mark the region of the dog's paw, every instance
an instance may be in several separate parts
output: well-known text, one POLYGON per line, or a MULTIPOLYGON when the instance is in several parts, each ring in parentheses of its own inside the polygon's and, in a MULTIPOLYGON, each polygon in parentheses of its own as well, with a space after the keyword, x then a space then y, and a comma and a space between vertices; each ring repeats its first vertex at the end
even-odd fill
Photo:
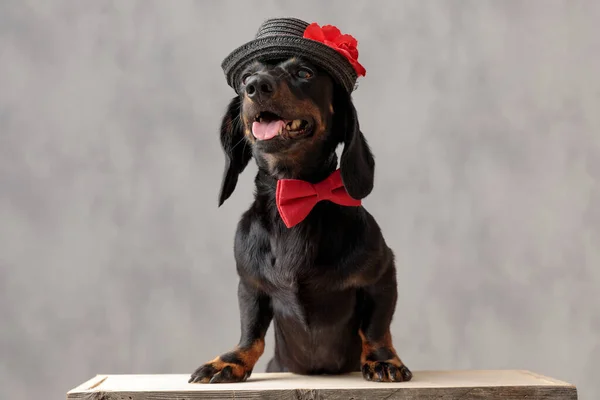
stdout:
POLYGON ((219 356, 218 358, 199 367, 191 376, 188 383, 224 383, 243 382, 251 375, 252 370, 245 367, 243 364, 234 362, 225 362, 219 356))
POLYGON ((406 382, 412 380, 412 373, 406 366, 399 362, 387 361, 368 361, 362 365, 362 374, 364 378, 369 381, 384 382, 406 382))
POLYGON ((224 354, 201 366, 193 373, 187 383, 222 383, 243 382, 249 378, 257 361, 264 351, 264 338, 257 339, 248 346, 238 347, 234 350, 224 354))

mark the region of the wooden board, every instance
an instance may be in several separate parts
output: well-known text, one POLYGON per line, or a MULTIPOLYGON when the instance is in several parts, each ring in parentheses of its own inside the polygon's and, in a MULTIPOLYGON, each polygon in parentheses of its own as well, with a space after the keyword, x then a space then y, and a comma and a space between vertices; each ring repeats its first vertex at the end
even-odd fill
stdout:
POLYGON ((416 371, 411 382, 397 383, 387 383, 367 382, 359 373, 337 376, 302 376, 285 373, 254 373, 247 382, 228 384, 187 384, 189 375, 99 375, 68 392, 67 399, 104 400, 213 399, 274 399, 291 400, 368 399, 373 400, 456 399, 466 400, 475 399, 525 399, 532 400, 541 399, 548 400, 559 399, 564 400, 577 399, 577 389, 571 384, 527 371, 515 370, 479 370, 475 371, 416 371))

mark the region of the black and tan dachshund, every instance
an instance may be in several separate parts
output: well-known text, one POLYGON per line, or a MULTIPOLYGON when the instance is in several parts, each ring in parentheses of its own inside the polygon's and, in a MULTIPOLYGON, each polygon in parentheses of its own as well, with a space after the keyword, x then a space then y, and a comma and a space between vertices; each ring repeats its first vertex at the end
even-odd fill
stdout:
POLYGON ((275 342, 274 356, 268 363, 267 372, 290 372, 300 374, 339 374, 358 371, 368 380, 387 382, 409 381, 413 375, 402 362, 393 346, 390 326, 397 302, 397 286, 394 256, 373 216, 361 206, 343 206, 330 201, 320 201, 301 222, 290 228, 285 225, 276 205, 276 187, 279 179, 297 179, 313 183, 321 182, 338 169, 337 146, 343 143, 339 169, 347 193, 354 199, 363 199, 372 192, 374 180, 374 157, 360 129, 351 96, 324 71, 299 57, 265 64, 256 62, 242 74, 240 95, 231 101, 222 120, 220 140, 226 156, 226 163, 219 199, 219 207, 233 193, 240 175, 253 157, 258 165, 253 203, 240 219, 234 242, 234 256, 239 277, 238 296, 241 324, 241 339, 236 347, 201 366, 191 375, 190 382, 197 383, 239 382, 247 379, 264 351, 266 332, 273 321, 275 342))

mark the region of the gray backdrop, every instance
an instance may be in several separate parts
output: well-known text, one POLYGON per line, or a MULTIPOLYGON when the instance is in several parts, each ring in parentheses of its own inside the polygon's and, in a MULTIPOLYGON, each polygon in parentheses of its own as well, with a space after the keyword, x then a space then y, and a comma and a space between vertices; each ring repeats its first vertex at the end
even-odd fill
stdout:
MULTIPOLYGON (((63 398, 66 391, 97 373, 187 373, 237 343, 239 331, 232 243, 236 222, 251 200, 254 165, 242 176, 235 195, 220 209, 215 206, 224 161, 216 134, 222 111, 234 93, 225 83, 219 63, 232 48, 252 38, 260 23, 269 16, 293 16, 337 25, 359 39, 360 60, 368 71, 354 97, 362 126, 377 158, 376 190, 364 203, 378 220, 398 260, 399 300, 392 333, 401 356, 412 369, 529 369, 577 384, 583 400, 600 398, 600 58, 600 2, 596 1, 317 1, 50 1, 0 0, 0 399, 63 398)), ((272 352, 272 334, 256 371, 262 371, 272 352)))

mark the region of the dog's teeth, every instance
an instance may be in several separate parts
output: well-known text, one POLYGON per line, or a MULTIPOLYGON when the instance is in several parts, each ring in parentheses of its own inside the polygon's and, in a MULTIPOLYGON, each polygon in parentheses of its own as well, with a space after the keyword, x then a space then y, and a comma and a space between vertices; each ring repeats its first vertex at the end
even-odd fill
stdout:
POLYGON ((291 124, 290 130, 292 130, 294 131, 299 129, 301 125, 302 121, 300 120, 293 120, 291 124))

